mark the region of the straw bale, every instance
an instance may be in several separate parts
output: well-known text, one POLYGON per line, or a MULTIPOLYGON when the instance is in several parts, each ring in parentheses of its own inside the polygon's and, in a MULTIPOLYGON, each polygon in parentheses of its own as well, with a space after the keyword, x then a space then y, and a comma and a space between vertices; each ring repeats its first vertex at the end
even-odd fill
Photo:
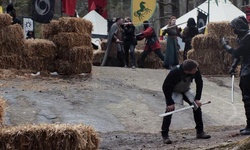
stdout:
POLYGON ((86 62, 92 62, 93 60, 93 48, 91 47, 84 46, 80 46, 78 47, 74 47, 68 52, 70 52, 69 57, 69 59, 70 61, 75 63, 78 64, 82 62, 88 61, 86 62))
POLYGON ((220 22, 212 22, 208 23, 207 27, 208 35, 217 37, 218 38, 222 38, 224 36, 230 36, 234 35, 234 33, 229 21, 222 21, 220 22))
POLYGON ((82 33, 87 33, 88 35, 92 35, 91 34, 93 27, 92 23, 91 22, 87 20, 82 18, 68 17, 63 17, 59 19, 59 23, 60 31, 65 32, 74 32, 84 34, 82 33))
POLYGON ((34 57, 27 57, 26 60, 27 64, 25 69, 30 69, 34 72, 50 70, 51 66, 53 66, 53 61, 55 61, 51 58, 47 58, 41 57, 32 56, 34 57))
POLYGON ((93 53, 93 65, 98 66, 100 66, 102 62, 105 52, 106 51, 100 50, 95 50, 93 53))
POLYGON ((228 71, 230 66, 232 62, 231 55, 226 52, 225 50, 221 49, 214 50, 212 49, 205 49, 195 50, 193 49, 188 52, 188 58, 196 60, 199 64, 200 68, 201 69, 203 74, 208 75, 219 75, 228 74, 228 71))
POLYGON ((43 24, 42 27, 42 38, 47 39, 48 39, 54 35, 58 34, 60 31, 59 25, 59 21, 57 20, 53 20, 48 24, 43 24))
POLYGON ((3 13, 1 14, 0 15, 0 29, 1 29, 12 24, 12 17, 7 13, 3 13))
POLYGON ((4 123, 4 118, 5 112, 7 105, 6 99, 5 101, 1 96, 0 98, 0 123, 3 127, 4 123))
POLYGON ((57 60, 55 64, 57 73, 61 75, 71 75, 85 73, 91 73, 92 69, 92 60, 91 62, 89 61, 84 61, 80 63, 76 63, 68 61, 61 60, 57 60))
POLYGON ((52 38, 52 41, 59 47, 66 47, 64 48, 69 49, 76 46, 92 46, 91 41, 91 36, 85 33, 81 33, 67 32, 61 32, 59 33, 52 38))
POLYGON ((28 39, 26 40, 25 41, 25 47, 24 51, 27 56, 32 59, 32 57, 36 57, 43 58, 53 59, 55 57, 57 49, 56 45, 51 41, 43 39, 28 39))
POLYGON ((192 41, 191 45, 192 43, 192 48, 196 50, 203 49, 215 49, 222 48, 222 46, 220 42, 220 39, 210 35, 198 34, 200 35, 195 35, 197 36, 193 37, 192 41))
MULTIPOLYGON (((163 64, 163 63, 159 57, 153 52, 151 52, 145 59, 144 64, 144 68, 150 68, 155 69, 162 68, 163 64)), ((140 64, 141 54, 143 51, 144 50, 137 50, 136 48, 135 53, 135 54, 137 62, 137 67, 140 64)))
POLYGON ((17 50, 17 48, 19 48, 23 46, 24 42, 24 37, 22 27, 18 24, 13 24, 15 25, 10 25, 1 29, 0 30, 0 43, 1 47, 3 44, 6 48, 7 49, 12 49, 10 48, 17 50))
POLYGON ((4 149, 33 150, 97 150, 99 147, 100 140, 98 135, 92 127, 85 125, 81 124, 77 125, 61 124, 49 124, 31 125, 21 125, 13 127, 7 127, 1 128, 0 133, 0 149, 4 149))
POLYGON ((143 40, 139 40, 141 41, 137 41, 136 49, 141 50, 143 50, 145 46, 145 41, 143 40))
POLYGON ((0 56, 0 68, 3 69, 12 69, 10 68, 16 69, 20 69, 25 68, 26 64, 26 63, 25 59, 21 56, 16 54, 12 54, 10 55, 6 55, 0 56))

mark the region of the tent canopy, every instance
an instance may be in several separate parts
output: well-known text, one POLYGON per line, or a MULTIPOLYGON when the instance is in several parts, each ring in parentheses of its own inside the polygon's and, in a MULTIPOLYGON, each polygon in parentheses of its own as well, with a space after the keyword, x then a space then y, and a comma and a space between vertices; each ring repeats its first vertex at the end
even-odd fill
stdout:
MULTIPOLYGON (((218 0, 218 6, 215 1, 216 0, 210 0, 210 5, 209 18, 209 22, 227 21, 231 21, 232 20, 236 17, 241 16, 245 16, 245 13, 243 12, 235 6, 228 0, 218 0)), ((177 19, 176 22, 177 26, 178 24, 182 24, 177 27, 181 27, 182 29, 186 27, 186 23, 189 18, 192 17, 194 18, 197 23, 198 8, 207 13, 208 13, 208 0, 197 7, 177 19)), ((166 27, 166 26, 160 29, 164 30, 166 27)))
POLYGON ((108 32, 107 33, 108 29, 107 20, 100 15, 94 10, 91 11, 83 17, 85 19, 91 21, 93 25, 92 38, 107 38, 108 32))

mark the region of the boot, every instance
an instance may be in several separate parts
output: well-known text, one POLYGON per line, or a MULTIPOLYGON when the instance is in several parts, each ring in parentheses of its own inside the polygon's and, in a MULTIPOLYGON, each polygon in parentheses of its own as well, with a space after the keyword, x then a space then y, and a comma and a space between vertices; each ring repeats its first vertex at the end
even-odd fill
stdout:
POLYGON ((197 133, 196 138, 199 139, 207 139, 211 138, 211 136, 207 134, 203 131, 199 133, 197 133))
POLYGON ((167 137, 163 137, 163 143, 166 144, 172 144, 172 142, 169 137, 168 135, 167 137))
POLYGON ((240 132, 241 135, 250 135, 250 128, 246 128, 242 130, 240 132))

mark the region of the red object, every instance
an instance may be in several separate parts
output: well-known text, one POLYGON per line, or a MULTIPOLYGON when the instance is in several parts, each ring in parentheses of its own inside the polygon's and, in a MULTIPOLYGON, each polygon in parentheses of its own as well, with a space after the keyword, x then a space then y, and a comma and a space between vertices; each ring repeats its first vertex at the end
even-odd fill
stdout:
POLYGON ((94 0, 92 3, 89 11, 96 10, 96 6, 94 0))
POLYGON ((247 17, 248 22, 250 22, 250 6, 246 6, 245 9, 246 19, 247 17))
POLYGON ((107 0, 88 0, 88 9, 89 11, 94 10, 106 19, 107 19, 108 15, 107 10, 106 6, 107 8, 107 0), (92 5, 95 5, 95 10, 94 8, 93 10, 94 6, 92 8, 92 5))
POLYGON ((69 15, 70 16, 75 16, 76 4, 76 0, 62 0, 62 12, 69 15))
MULTIPOLYGON (((154 44, 148 45, 150 44, 146 44, 144 50, 149 50, 147 49, 156 50, 161 48, 160 42, 157 40, 154 44)), ((148 27, 147 29, 142 32, 143 33, 143 37, 145 38, 149 38, 153 35, 154 31, 155 30, 151 27, 148 27)))

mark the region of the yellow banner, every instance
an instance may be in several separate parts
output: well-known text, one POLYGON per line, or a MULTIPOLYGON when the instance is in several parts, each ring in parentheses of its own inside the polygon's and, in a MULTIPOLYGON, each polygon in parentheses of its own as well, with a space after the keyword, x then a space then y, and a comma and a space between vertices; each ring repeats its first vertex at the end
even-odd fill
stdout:
POLYGON ((0 14, 4 13, 3 12, 2 6, 0 6, 0 14))
POLYGON ((156 0, 131 0, 132 7, 131 11, 131 15, 132 21, 135 26, 137 26, 143 23, 143 21, 148 20, 151 18, 155 11, 156 7, 156 0))

